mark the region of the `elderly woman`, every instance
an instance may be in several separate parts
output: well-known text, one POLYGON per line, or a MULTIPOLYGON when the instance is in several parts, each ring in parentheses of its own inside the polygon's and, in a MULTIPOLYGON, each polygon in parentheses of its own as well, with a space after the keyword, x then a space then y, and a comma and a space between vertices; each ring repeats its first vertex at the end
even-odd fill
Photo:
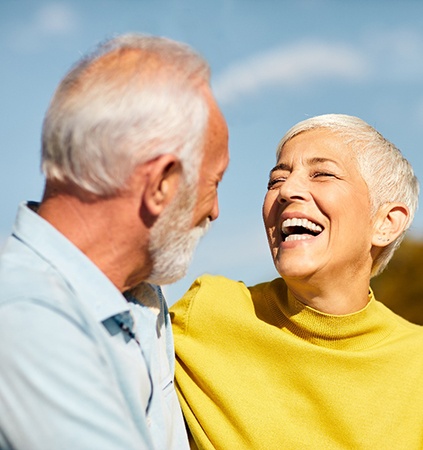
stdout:
POLYGON ((193 438, 192 448, 209 449, 344 449, 423 449, 423 327, 409 323, 378 302, 369 286, 371 278, 384 269, 411 222, 417 205, 418 184, 411 167, 398 149, 362 120, 344 115, 323 115, 303 121, 288 131, 279 144, 276 165, 271 169, 263 209, 264 222, 274 263, 281 278, 252 287, 218 276, 203 276, 196 281, 184 298, 173 307, 175 340, 177 355, 177 384, 184 413, 193 438))

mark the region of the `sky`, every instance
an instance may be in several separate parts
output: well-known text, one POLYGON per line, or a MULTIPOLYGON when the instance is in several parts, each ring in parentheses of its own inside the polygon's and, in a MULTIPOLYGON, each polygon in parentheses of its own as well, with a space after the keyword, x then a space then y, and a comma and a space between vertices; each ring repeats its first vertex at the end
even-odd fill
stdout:
MULTIPOLYGON (((398 147, 412 164, 419 179, 423 181, 423 2, 416 0, 213 0, 88 0, 58 1, 28 0, 0 0, 0 168, 2 212, 0 216, 0 247, 10 233, 19 203, 25 200, 40 200, 44 181, 39 169, 41 128, 44 115, 55 88, 71 65, 99 42, 117 34, 137 32, 164 36, 188 43, 207 59, 212 69, 212 86, 229 126, 231 163, 219 188, 220 216, 200 243, 187 276, 182 280, 164 289, 170 305, 179 298, 196 277, 204 273, 220 274, 252 285, 276 277, 262 224, 261 211, 269 171, 275 163, 275 151, 278 141, 291 126, 306 118, 325 113, 343 113, 360 117, 373 126, 398 147)), ((423 238, 423 209, 417 212, 410 234, 423 238)))

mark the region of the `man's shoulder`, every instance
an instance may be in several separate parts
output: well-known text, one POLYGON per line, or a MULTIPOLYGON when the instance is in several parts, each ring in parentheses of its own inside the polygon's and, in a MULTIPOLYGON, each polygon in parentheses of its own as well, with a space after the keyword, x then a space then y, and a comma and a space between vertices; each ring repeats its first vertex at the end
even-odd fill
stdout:
POLYGON ((68 315, 75 316, 75 305, 68 300, 75 295, 71 288, 62 275, 52 265, 15 239, 8 242, 0 257, 0 308, 6 307, 10 310, 14 308, 23 308, 30 304, 32 308, 36 305, 35 311, 41 311, 45 308, 68 315))
POLYGON ((67 315, 79 321, 87 322, 84 318, 89 316, 99 322, 115 313, 126 310, 126 302, 122 295, 100 269, 78 248, 56 229, 40 218, 24 205, 20 209, 13 233, 8 239, 0 255, 0 308, 6 305, 15 307, 18 302, 22 305, 35 302, 40 307, 47 307, 57 312, 67 315))

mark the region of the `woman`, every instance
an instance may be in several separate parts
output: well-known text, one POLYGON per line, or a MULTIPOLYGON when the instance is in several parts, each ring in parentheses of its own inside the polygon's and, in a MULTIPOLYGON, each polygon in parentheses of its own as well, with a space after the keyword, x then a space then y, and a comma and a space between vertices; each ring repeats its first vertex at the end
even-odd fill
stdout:
POLYGON ((274 264, 281 278, 252 287, 218 276, 203 276, 195 282, 188 293, 173 308, 175 341, 178 360, 176 374, 180 398, 185 416, 193 438, 193 448, 210 449, 423 449, 423 327, 407 322, 376 301, 370 287, 370 278, 383 270, 410 224, 417 205, 418 185, 411 167, 398 150, 375 130, 358 118, 342 115, 323 115, 303 121, 288 131, 279 144, 276 165, 271 171, 263 207, 263 216, 274 264))

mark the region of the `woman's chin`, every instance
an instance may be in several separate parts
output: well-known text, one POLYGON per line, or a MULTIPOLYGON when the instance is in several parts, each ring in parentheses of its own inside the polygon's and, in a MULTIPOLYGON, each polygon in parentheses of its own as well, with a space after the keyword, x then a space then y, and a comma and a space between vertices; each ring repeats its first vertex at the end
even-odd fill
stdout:
POLYGON ((277 271, 281 276, 283 278, 302 278, 311 276, 316 272, 319 266, 319 262, 308 251, 306 255, 305 252, 298 252, 298 254, 278 254, 274 259, 274 264, 277 271))
POLYGON ((286 280, 293 279, 298 279, 296 280, 305 279, 309 279, 312 275, 316 273, 316 268, 309 265, 305 266, 297 267, 293 265, 288 265, 285 263, 281 265, 275 263, 275 267, 280 276, 286 280))

